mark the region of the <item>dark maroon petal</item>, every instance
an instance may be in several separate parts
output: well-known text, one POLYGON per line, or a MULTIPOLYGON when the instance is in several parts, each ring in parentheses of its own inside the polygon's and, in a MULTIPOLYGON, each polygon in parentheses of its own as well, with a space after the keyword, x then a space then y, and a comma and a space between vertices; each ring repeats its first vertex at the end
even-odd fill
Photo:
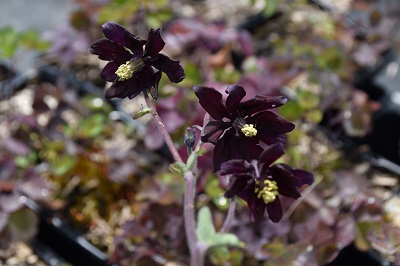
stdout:
POLYGON ((226 193, 223 195, 228 198, 232 198, 233 197, 246 188, 248 181, 249 177, 242 176, 238 177, 234 176, 236 177, 232 177, 229 184, 228 185, 226 193))
POLYGON ((314 178, 313 174, 304 170, 299 169, 295 169, 290 166, 286 164, 281 163, 274 165, 274 166, 270 168, 277 174, 283 175, 283 174, 287 176, 290 175, 291 181, 291 183, 298 187, 302 187, 304 185, 309 185, 313 183, 314 182, 314 178))
POLYGON ((303 186, 304 185, 311 185, 314 181, 314 175, 311 173, 307 171, 298 169, 294 169, 293 171, 292 169, 292 174, 296 177, 296 181, 295 185, 299 187, 303 186))
POLYGON ((221 120, 225 117, 227 118, 231 118, 231 116, 222 102, 222 94, 213 88, 196 85, 195 85, 193 89, 196 95, 199 99, 199 101, 200 105, 204 108, 213 119, 217 120, 221 120))
POLYGON ((107 38, 123 46, 125 45, 124 39, 124 35, 127 30, 125 28, 118 24, 113 22, 107 22, 102 25, 102 30, 103 32, 106 37, 107 38))
POLYGON ((235 160, 230 160, 226 162, 224 162, 221 166, 221 170, 219 174, 222 175, 228 175, 228 174, 236 176, 246 174, 244 175, 249 175, 251 172, 251 166, 243 160, 241 159, 233 159, 235 160))
POLYGON ((100 77, 110 82, 114 82, 117 77, 117 76, 115 73, 119 66, 119 64, 113 61, 111 61, 104 67, 100 75, 100 77))
POLYGON ((259 161, 264 163, 267 166, 269 166, 278 159, 284 154, 284 148, 282 144, 278 142, 274 145, 270 146, 269 148, 262 152, 262 153, 260 156, 259 161))
POLYGON ((145 47, 144 57, 148 56, 153 57, 157 56, 160 51, 164 48, 165 44, 165 43, 161 37, 161 33, 162 29, 160 28, 156 30, 150 28, 149 32, 146 46, 145 47))
POLYGON ((252 160, 258 159, 263 150, 258 144, 259 144, 259 142, 258 138, 254 137, 247 137, 243 134, 239 133, 239 137, 236 137, 236 140, 232 142, 233 144, 231 145, 236 145, 242 158, 248 161, 249 162, 252 160))
POLYGON ((121 46, 115 42, 107 39, 102 39, 95 41, 90 47, 90 52, 99 56, 99 59, 104 60, 110 61, 113 60, 120 64, 123 64, 130 60, 132 56, 129 52, 125 50, 123 46, 121 46))
POLYGON ((267 204, 267 212, 270 220, 275 223, 279 222, 282 219, 283 215, 283 209, 279 198, 276 199, 276 200, 272 202, 267 204))
POLYGON ((286 137, 284 134, 278 135, 272 135, 268 132, 264 131, 260 131, 258 132, 256 137, 261 141, 269 145, 272 145, 279 142, 283 144, 286 144, 286 137))
POLYGON ((114 82, 105 92, 105 97, 106 99, 117 98, 123 98, 127 97, 131 95, 136 95, 140 93, 141 91, 136 85, 135 79, 132 78, 127 80, 114 82))
POLYGON ((268 111, 263 111, 265 112, 258 113, 251 117, 246 119, 247 123, 256 125, 257 130, 262 129, 260 130, 266 131, 272 135, 278 135, 290 132, 291 131, 295 128, 294 124, 277 115, 272 112, 268 111))
POLYGON ((247 192, 247 202, 250 212, 250 218, 252 222, 258 221, 264 217, 266 204, 264 203, 263 199, 257 197, 257 196, 254 191, 255 190, 249 189, 245 192, 247 192))
POLYGON ((278 187, 278 190, 279 194, 292 198, 296 199, 300 197, 301 197, 301 195, 296 186, 296 177, 287 169, 281 164, 277 164, 270 167, 270 171, 273 178, 277 183, 278 187))
POLYGON ((222 137, 217 143, 214 149, 213 162, 214 168, 214 172, 215 172, 221 169, 220 168, 221 164, 232 159, 241 159, 242 156, 240 154, 237 148, 236 143, 237 139, 238 138, 233 135, 235 134, 233 129, 228 129, 222 137))
POLYGON ((159 54, 156 60, 151 63, 152 66, 165 73, 166 73, 170 81, 174 83, 178 83, 182 81, 185 77, 184 68, 180 65, 180 61, 176 61, 171 59, 165 55, 163 54, 159 54))
POLYGON ((223 134, 225 130, 231 126, 231 122, 225 122, 221 120, 212 120, 208 122, 204 128, 204 132, 202 136, 201 135, 201 140, 204 142, 209 142, 214 144, 215 145, 219 139, 222 134, 223 134))
POLYGON ((142 49, 143 45, 146 44, 146 41, 132 34, 122 26, 116 23, 112 22, 107 22, 102 25, 102 30, 105 36, 109 39, 115 42, 132 50, 132 52, 140 47, 142 49))
POLYGON ((229 112, 234 116, 236 116, 237 112, 237 108, 241 100, 245 97, 246 93, 242 86, 236 85, 231 85, 227 88, 225 92, 228 94, 229 94, 226 101, 226 106, 229 112))
POLYGON ((143 90, 150 88, 150 86, 154 84, 154 72, 151 66, 145 66, 139 71, 138 71, 134 77, 136 80, 137 86, 143 90))
POLYGON ((150 93, 152 95, 153 99, 157 100, 158 98, 158 87, 160 79, 161 79, 162 73, 163 72, 159 71, 154 74, 151 82, 150 93))
POLYGON ((283 96, 255 96, 255 97, 246 101, 241 103, 238 108, 243 116, 248 116, 260 112, 274 108, 284 105, 287 101, 287 98, 283 96))
POLYGON ((143 45, 146 44, 146 41, 134 35, 127 31, 124 34, 124 39, 125 41, 124 46, 130 49, 132 53, 136 56, 143 56, 143 45))

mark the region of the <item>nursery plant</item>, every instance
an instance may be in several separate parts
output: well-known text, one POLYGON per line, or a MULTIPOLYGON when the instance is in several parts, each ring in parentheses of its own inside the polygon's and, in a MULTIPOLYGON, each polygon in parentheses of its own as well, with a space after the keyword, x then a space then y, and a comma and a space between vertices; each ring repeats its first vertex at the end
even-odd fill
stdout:
POLYGON ((93 43, 90 48, 91 53, 98 55, 100 59, 110 61, 102 70, 101 77, 112 83, 105 93, 106 98, 128 98, 132 99, 142 93, 152 116, 174 159, 170 167, 173 172, 185 180, 183 212, 186 237, 190 253, 190 265, 204 265, 205 254, 211 246, 238 246, 243 245, 235 235, 228 233, 234 215, 235 197, 238 196, 247 202, 252 222, 259 220, 267 213, 270 220, 279 223, 284 213, 279 199, 280 195, 298 199, 301 195, 299 189, 314 182, 314 176, 305 170, 297 169, 285 164, 272 164, 284 154, 285 134, 293 130, 295 125, 269 110, 284 105, 288 99, 283 96, 256 96, 246 101, 242 101, 246 94, 246 89, 233 83, 225 91, 227 97, 223 101, 223 95, 214 88, 197 85, 192 89, 206 113, 203 125, 193 125, 192 129, 201 131, 200 139, 196 141, 193 130, 187 130, 185 140, 188 150, 188 160, 184 163, 149 96, 149 93, 155 101, 158 96, 158 86, 162 73, 165 73, 171 82, 180 83, 185 77, 184 70, 179 61, 175 61, 161 53, 165 43, 161 36, 162 29, 150 29, 147 40, 134 35, 117 23, 107 22, 101 27, 105 37, 93 43), (213 164, 215 173, 227 176, 229 183, 225 196, 231 199, 231 206, 221 231, 216 233, 209 210, 206 206, 199 210, 197 224, 195 206, 198 159, 202 151, 202 144, 207 142, 214 144, 213 164))

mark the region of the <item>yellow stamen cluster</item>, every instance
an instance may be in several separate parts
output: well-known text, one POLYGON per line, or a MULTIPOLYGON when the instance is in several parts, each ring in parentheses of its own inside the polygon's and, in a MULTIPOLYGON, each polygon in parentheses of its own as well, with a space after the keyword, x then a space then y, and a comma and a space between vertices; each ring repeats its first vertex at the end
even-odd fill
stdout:
POLYGON ((127 60, 126 64, 121 64, 115 73, 119 77, 119 81, 122 81, 128 79, 132 77, 134 73, 134 66, 132 62, 128 61, 127 60))
POLYGON ((258 181, 256 181, 255 193, 257 194, 257 198, 261 198, 262 197, 266 205, 267 204, 273 202, 276 198, 278 194, 278 190, 277 181, 265 180, 263 182, 264 185, 262 189, 259 188, 260 182, 258 181))
POLYGON ((255 129, 253 124, 245 124, 241 130, 243 134, 247 137, 251 137, 256 136, 257 132, 256 127, 255 129))

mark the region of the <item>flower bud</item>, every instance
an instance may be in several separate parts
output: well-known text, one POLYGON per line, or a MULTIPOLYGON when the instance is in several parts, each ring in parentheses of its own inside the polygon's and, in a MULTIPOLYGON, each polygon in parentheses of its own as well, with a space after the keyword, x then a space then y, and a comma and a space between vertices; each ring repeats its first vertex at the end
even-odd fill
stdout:
POLYGON ((196 141, 195 130, 194 128, 188 127, 186 130, 185 136, 184 137, 184 141, 185 145, 191 148, 193 147, 196 141))

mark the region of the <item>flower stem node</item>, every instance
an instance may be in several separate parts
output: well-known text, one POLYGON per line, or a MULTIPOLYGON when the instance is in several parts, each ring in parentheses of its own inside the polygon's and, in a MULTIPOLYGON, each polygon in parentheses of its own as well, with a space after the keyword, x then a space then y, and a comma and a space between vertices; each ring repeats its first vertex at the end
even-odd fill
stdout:
POLYGON ((257 135, 257 129, 253 127, 255 126, 252 124, 245 124, 241 130, 243 134, 247 137, 253 137, 257 135))
POLYGON ((277 183, 276 181, 268 180, 264 180, 262 183, 264 184, 260 186, 260 181, 256 181, 256 186, 254 191, 257 196, 257 198, 262 198, 265 204, 271 203, 271 202, 275 201, 276 198, 278 194, 278 188, 277 183))
POLYGON ((115 73, 119 78, 119 81, 121 81, 129 79, 133 76, 134 72, 134 66, 132 62, 128 61, 126 63, 119 66, 115 73))

